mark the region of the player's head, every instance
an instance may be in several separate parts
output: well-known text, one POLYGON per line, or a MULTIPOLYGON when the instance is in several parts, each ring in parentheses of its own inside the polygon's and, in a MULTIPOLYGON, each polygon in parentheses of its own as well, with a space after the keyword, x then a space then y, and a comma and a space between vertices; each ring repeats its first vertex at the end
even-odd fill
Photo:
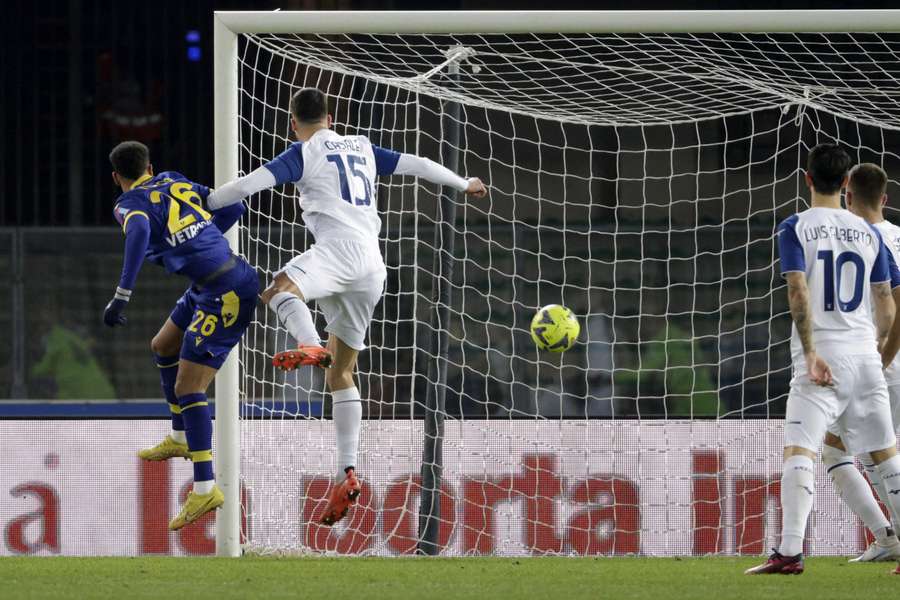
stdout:
POLYGON ((887 200, 886 189, 888 180, 885 171, 877 165, 870 163, 862 163, 853 168, 850 173, 846 191, 846 200, 848 209, 858 214, 862 212, 879 212, 887 200))
POLYGON ((842 188, 846 185, 848 172, 852 163, 849 154, 836 144, 824 143, 816 145, 809 153, 807 163, 806 182, 813 192, 826 196, 832 196, 839 193, 842 188))
POLYGON ((290 108, 292 119, 292 127, 299 140, 311 131, 331 126, 332 118, 328 111, 328 104, 325 94, 317 88, 302 88, 293 95, 290 102, 290 108))
POLYGON ((138 179, 146 174, 152 174, 152 167, 150 163, 149 150, 147 146, 137 141, 124 141, 114 147, 109 156, 113 169, 112 177, 115 183, 125 191, 138 179))

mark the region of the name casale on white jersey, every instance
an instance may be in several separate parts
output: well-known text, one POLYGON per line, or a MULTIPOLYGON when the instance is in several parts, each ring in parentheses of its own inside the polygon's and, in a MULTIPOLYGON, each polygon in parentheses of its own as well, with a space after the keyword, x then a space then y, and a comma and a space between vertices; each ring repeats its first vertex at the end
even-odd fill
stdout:
POLYGON ((176 246, 192 239, 198 235, 204 229, 212 223, 208 220, 189 225, 178 231, 171 234, 165 238, 166 242, 172 247, 176 247, 176 246))

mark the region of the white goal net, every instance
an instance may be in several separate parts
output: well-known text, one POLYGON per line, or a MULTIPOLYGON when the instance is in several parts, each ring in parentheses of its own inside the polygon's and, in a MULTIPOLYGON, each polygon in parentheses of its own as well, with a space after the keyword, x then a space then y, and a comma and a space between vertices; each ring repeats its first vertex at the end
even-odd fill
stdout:
MULTIPOLYGON (((338 133, 367 135, 375 144, 437 159, 457 155, 460 173, 480 177, 490 186, 489 198, 469 201, 454 194, 455 216, 440 208, 440 188, 406 177, 383 178, 377 190, 388 281, 359 364, 359 386, 365 399, 359 470, 365 484, 360 504, 333 530, 316 524, 336 458, 329 403, 321 373, 308 368, 286 376, 270 366, 271 355, 291 344, 272 312, 261 306, 241 348, 241 470, 246 546, 260 552, 412 553, 417 545, 424 432, 429 387, 444 395, 443 481, 438 542, 445 555, 763 553, 779 535, 778 486, 781 464, 781 418, 789 382, 789 317, 773 239, 775 224, 807 203, 801 179, 808 149, 819 142, 838 140, 856 160, 879 163, 889 172, 892 198, 900 168, 900 34, 602 34, 380 35, 245 34, 239 35, 239 168, 246 174, 275 156, 291 141, 288 100, 296 88, 313 85, 327 93, 338 133), (530 340, 528 325, 537 307, 561 302, 576 313, 583 329, 576 346, 562 355, 539 353, 530 340), (441 319, 434 319, 433 287, 438 280, 451 291, 441 319), (447 336, 447 353, 429 351, 435 335, 447 336)), ((251 198, 249 216, 241 225, 240 250, 266 279, 313 241, 302 225, 293 186, 251 198)), ((850 554, 865 544, 860 526, 840 503, 820 471, 820 490, 809 533, 809 553, 850 554)))

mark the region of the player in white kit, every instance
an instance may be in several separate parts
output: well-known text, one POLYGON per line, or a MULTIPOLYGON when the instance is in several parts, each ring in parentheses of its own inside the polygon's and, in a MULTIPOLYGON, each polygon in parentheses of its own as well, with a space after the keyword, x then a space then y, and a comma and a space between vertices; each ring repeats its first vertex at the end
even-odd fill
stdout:
POLYGON ((804 534, 815 496, 815 457, 828 428, 833 425, 851 454, 870 454, 883 481, 900 491, 900 458, 897 454, 878 342, 889 334, 895 309, 891 294, 888 252, 877 229, 841 207, 840 200, 851 163, 848 154, 835 144, 820 144, 810 151, 805 179, 811 191, 811 208, 786 219, 778 226, 778 243, 782 274, 787 282, 789 305, 794 324, 791 341, 793 373, 787 405, 784 429, 784 462, 781 482, 782 542, 765 563, 745 571, 749 574, 800 574, 804 570, 802 553, 804 534))
MULTIPOLYGON (((853 457, 848 454, 837 430, 831 427, 825 437, 822 453, 823 462, 838 494, 875 536, 875 540, 862 555, 849 562, 889 561, 900 558, 900 544, 896 536, 900 522, 891 504, 888 492, 871 457, 866 454, 858 456, 871 483, 891 514, 890 523, 885 517, 872 494, 869 484, 856 468, 853 457)), ((893 261, 892 285, 895 302, 900 306, 900 284, 897 280, 896 265, 900 259, 900 228, 884 219, 883 208, 887 200, 886 190, 888 179, 886 174, 878 165, 864 162, 851 171, 844 199, 849 210, 878 229, 893 261)), ((894 359, 884 371, 887 384, 894 430, 900 425, 900 361, 894 359)))
POLYGON ((412 175, 478 197, 486 196, 486 188, 478 178, 465 179, 429 159, 376 147, 364 136, 342 136, 331 130, 332 120, 324 93, 314 88, 303 88, 291 98, 291 125, 298 141, 265 166, 212 192, 207 203, 212 207, 227 206, 257 192, 287 183, 295 183, 299 192, 303 220, 316 243, 283 267, 260 297, 276 312, 280 321, 299 345, 298 349, 277 353, 272 364, 287 371, 303 364, 326 368, 326 382, 332 398, 332 411, 336 432, 339 472, 321 522, 329 526, 344 517, 361 490, 355 471, 362 411, 360 395, 353 379, 358 352, 364 349, 366 333, 375 308, 383 293, 386 271, 378 244, 381 221, 377 211, 376 176, 412 175), (315 300, 325 316, 329 335, 327 348, 323 348, 306 302, 315 300))

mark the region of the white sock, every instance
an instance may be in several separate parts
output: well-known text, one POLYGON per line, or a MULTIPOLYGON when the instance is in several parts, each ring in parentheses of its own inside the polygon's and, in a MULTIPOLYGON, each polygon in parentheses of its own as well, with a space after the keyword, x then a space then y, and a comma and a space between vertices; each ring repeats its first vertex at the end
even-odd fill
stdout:
POLYGON ((896 455, 878 464, 876 468, 885 492, 885 498, 882 498, 892 515, 896 515, 900 514, 900 455, 896 455))
POLYGON ((876 466, 868 454, 864 454, 860 456, 861 462, 865 470, 870 483, 875 490, 880 500, 888 510, 891 517, 892 527, 896 535, 900 526, 900 520, 891 505, 889 496, 876 466))
POLYGON ((185 431, 181 430, 171 430, 170 437, 175 441, 182 444, 186 444, 187 443, 185 431))
POLYGON ((281 292, 274 295, 268 304, 276 313, 280 321, 299 345, 304 346, 317 345, 321 344, 311 313, 306 303, 293 293, 281 292))
POLYGON ((193 491, 194 493, 203 495, 208 494, 212 491, 215 481, 213 480, 209 480, 205 481, 195 481, 193 484, 193 491))
POLYGON ((882 541, 886 539, 890 524, 884 516, 873 495, 866 479, 856 468, 853 457, 846 455, 846 452, 824 444, 822 452, 823 463, 839 496, 857 516, 861 518, 866 527, 873 533, 878 541, 882 541))
POLYGON ((356 386, 332 392, 332 400, 333 406, 332 411, 337 443, 337 453, 338 481, 343 479, 346 468, 351 466, 356 467, 361 423, 362 410, 360 394, 356 386))
POLYGON ((782 538, 779 552, 784 556, 794 556, 802 553, 804 536, 808 518, 812 508, 815 496, 815 480, 814 463, 808 456, 794 455, 784 461, 781 483, 782 529, 782 538))

